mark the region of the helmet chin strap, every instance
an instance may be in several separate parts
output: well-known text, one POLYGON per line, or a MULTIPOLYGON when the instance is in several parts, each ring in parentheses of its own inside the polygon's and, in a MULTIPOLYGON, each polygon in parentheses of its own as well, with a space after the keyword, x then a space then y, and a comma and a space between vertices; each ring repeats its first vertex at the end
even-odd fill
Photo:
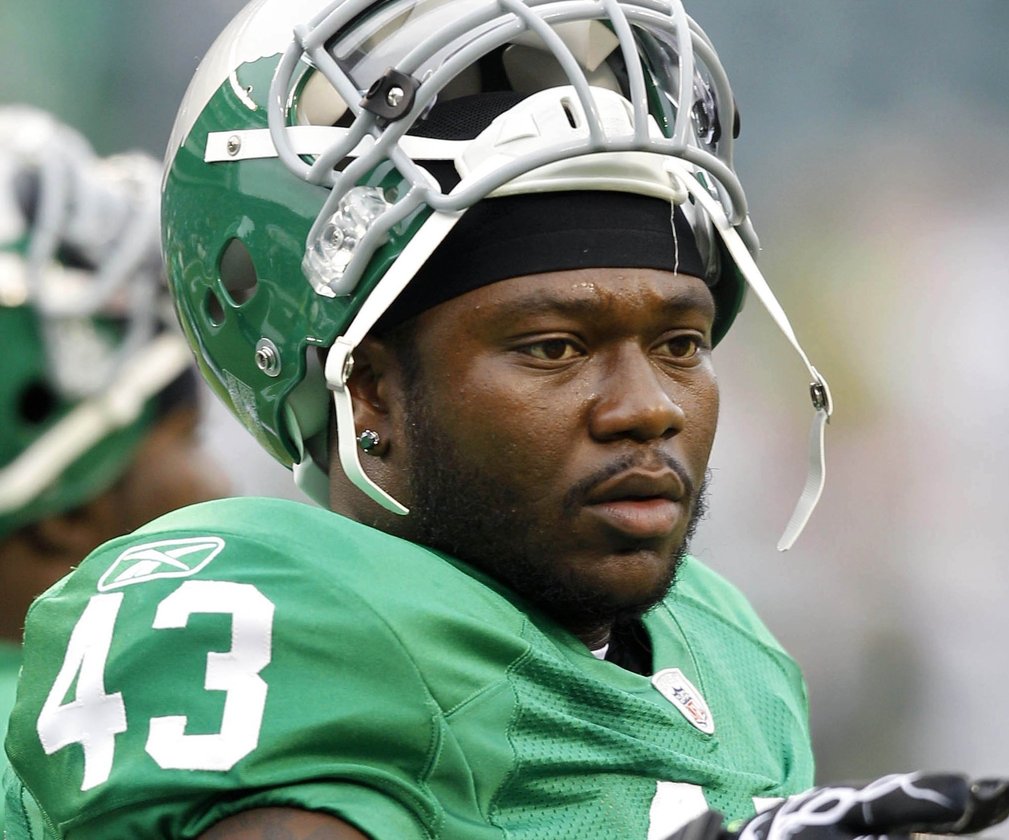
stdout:
POLYGON ((671 158, 667 163, 668 168, 681 179, 690 193, 707 213, 752 292, 756 295, 786 338, 798 354, 811 376, 810 395, 815 412, 810 433, 807 478, 795 508, 777 545, 779 552, 790 548, 803 530, 820 498, 825 482, 824 431, 833 410, 831 395, 826 381, 811 363, 798 341, 785 312, 777 300, 739 234, 729 221, 723 209, 682 162, 671 158))
POLYGON ((344 334, 336 339, 327 356, 325 372, 328 387, 332 390, 336 417, 338 452, 342 468, 353 484, 375 501, 393 513, 405 515, 410 511, 377 484, 365 473, 360 460, 352 398, 347 383, 353 370, 353 352, 393 301, 414 276, 460 218, 462 214, 434 212, 411 240, 390 268, 373 289, 344 334))

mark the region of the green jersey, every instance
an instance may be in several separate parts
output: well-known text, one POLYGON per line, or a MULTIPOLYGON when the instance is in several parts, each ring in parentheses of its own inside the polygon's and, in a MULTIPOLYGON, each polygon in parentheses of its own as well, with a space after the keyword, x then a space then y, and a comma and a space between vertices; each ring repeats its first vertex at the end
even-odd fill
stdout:
POLYGON ((7 795, 24 837, 46 834, 76 838, 193 838, 224 817, 254 807, 281 806, 328 811, 379 839, 442 838, 446 840, 657 840, 709 806, 735 819, 751 815, 763 800, 795 793, 813 784, 805 691, 799 671, 736 590, 697 561, 689 558, 671 595, 643 619, 653 652, 653 673, 645 677, 595 657, 578 639, 503 587, 452 558, 316 508, 279 500, 229 499, 183 509, 96 550, 78 569, 37 600, 27 616, 24 668, 6 745, 16 778, 7 795))

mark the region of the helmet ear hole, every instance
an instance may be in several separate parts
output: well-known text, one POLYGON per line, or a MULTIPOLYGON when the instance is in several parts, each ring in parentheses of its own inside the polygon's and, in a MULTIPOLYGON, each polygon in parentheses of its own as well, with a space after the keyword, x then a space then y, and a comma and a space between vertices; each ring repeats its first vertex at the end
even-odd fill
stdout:
POLYGON ((37 380, 29 383, 21 392, 17 402, 17 409, 20 416, 27 424, 38 425, 46 421, 56 409, 58 401, 52 389, 44 382, 37 380))
POLYGON ((219 269, 222 285, 227 295, 235 305, 240 306, 252 298, 257 290, 258 282, 258 276, 249 250, 241 240, 233 238, 228 243, 221 255, 219 269))
POLYGON ((204 303, 204 308, 206 315, 212 326, 217 327, 221 326, 225 322, 226 314, 220 299, 217 294, 213 289, 208 289, 205 296, 204 303))

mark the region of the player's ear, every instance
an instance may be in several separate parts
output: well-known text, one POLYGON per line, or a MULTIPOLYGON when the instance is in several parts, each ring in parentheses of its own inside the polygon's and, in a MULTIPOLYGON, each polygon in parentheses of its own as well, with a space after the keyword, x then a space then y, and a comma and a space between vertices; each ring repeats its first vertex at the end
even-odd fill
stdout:
POLYGON ((355 410, 355 422, 358 428, 373 428, 385 420, 395 399, 399 380, 398 359, 393 349, 386 341, 367 335, 354 351, 354 367, 347 384, 351 394, 355 410))

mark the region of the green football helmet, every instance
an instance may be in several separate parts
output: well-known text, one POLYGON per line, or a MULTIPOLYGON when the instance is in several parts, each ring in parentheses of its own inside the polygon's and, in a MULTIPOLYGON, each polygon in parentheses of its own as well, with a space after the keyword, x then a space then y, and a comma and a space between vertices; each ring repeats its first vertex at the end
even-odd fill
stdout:
POLYGON ((42 112, 22 106, 0 107, 0 325, 6 368, 0 387, 0 536, 45 516, 73 508, 100 493, 124 472, 155 414, 152 398, 192 364, 189 349, 177 330, 164 329, 174 319, 161 268, 159 230, 159 166, 153 158, 139 153, 98 159, 82 136, 42 112))
MULTIPOLYGON (((405 514, 405 508, 369 479, 360 466, 347 383, 356 346, 467 210, 485 198, 547 191, 612 190, 663 198, 685 215, 693 228, 716 304, 715 341, 729 329, 748 285, 770 308, 810 370, 820 434, 831 408, 825 382, 809 363, 753 260, 758 247, 732 158, 738 118, 729 82, 709 38, 675 0, 257 0, 241 11, 205 56, 182 103, 167 151, 162 210, 164 252, 183 327, 210 385, 269 453, 290 467, 305 491, 325 504, 326 428, 332 390, 341 465, 354 484, 388 509, 405 514), (511 91, 514 104, 460 138, 424 130, 429 115, 452 100, 489 91, 511 91), (451 185, 443 186, 431 173, 446 165, 455 170, 451 185), (328 348, 323 369, 312 348, 328 348)), ((822 487, 822 444, 807 493, 789 531, 801 529, 822 487)))

